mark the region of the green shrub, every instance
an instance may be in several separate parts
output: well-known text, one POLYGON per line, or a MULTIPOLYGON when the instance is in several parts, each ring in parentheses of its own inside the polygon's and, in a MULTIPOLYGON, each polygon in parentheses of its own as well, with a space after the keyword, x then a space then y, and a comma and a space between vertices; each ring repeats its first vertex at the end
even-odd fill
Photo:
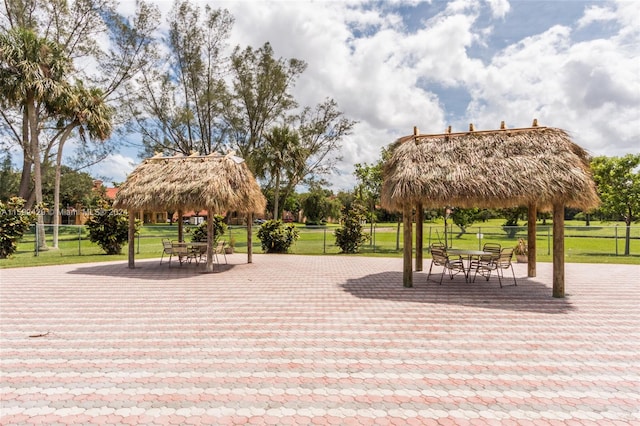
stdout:
MULTIPOLYGON (((214 238, 213 242, 214 244, 219 240, 221 236, 224 236, 227 231, 227 226, 224 221, 224 217, 220 215, 214 215, 214 238)), ((207 242, 207 222, 205 221, 193 229, 187 232, 192 232, 191 242, 207 242)))
POLYGON ((291 224, 285 225, 281 220, 269 220, 261 225, 258 231, 257 236, 261 241, 262 250, 267 253, 287 253, 292 244, 299 238, 299 233, 295 226, 291 224))
MULTIPOLYGON (((100 209, 87 220, 86 225, 89 232, 89 237, 90 241, 96 243, 109 255, 116 254, 121 254, 121 249, 128 239, 128 215, 126 211, 110 209, 100 209)), ((141 226, 140 221, 136 221, 135 230, 137 234, 141 226)))
POLYGON ((370 239, 369 235, 363 232, 363 226, 362 224, 366 214, 364 208, 355 204, 343 213, 341 227, 334 232, 336 239, 336 245, 340 248, 342 253, 358 253, 362 245, 370 239))
POLYGON ((313 221, 307 220, 306 219, 305 225, 308 226, 325 226, 327 222, 326 220, 313 221))
POLYGON ((37 220, 37 215, 32 212, 27 212, 23 210, 25 200, 18 197, 12 197, 5 203, 0 202, 0 259, 5 259, 15 253, 17 247, 17 243, 28 229, 37 220))

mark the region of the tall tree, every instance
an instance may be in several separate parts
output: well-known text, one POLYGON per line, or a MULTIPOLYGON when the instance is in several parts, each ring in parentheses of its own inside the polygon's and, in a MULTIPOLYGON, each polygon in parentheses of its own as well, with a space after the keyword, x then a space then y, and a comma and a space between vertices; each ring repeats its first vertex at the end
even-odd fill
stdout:
POLYGON ((111 95, 117 103, 119 88, 137 73, 146 62, 149 38, 154 27, 157 10, 139 1, 136 16, 131 21, 115 13, 115 6, 111 0, 76 0, 70 3, 56 0, 4 0, 4 13, 0 13, 0 26, 3 30, 1 41, 0 89, 4 95, 2 114, 3 121, 1 131, 23 149, 23 172, 19 194, 29 199, 29 205, 42 200, 42 166, 47 165, 52 152, 62 153, 59 123, 62 113, 56 109, 63 105, 58 102, 63 91, 67 89, 72 78, 97 82, 103 87, 104 101, 111 95), (76 60, 84 61, 82 67, 72 68, 71 63, 76 60), (34 187, 30 189, 31 173, 33 173, 34 187), (106 35, 109 43, 99 43, 106 35))
POLYGON ((370 232, 373 236, 373 229, 375 218, 375 208, 376 204, 380 199, 383 180, 383 169, 385 161, 390 157, 390 151, 386 148, 382 148, 380 159, 375 163, 370 165, 366 163, 363 164, 359 163, 355 164, 355 169, 354 174, 358 182, 355 191, 356 198, 364 205, 369 207, 370 227, 370 232))
POLYGON ((151 154, 156 151, 171 153, 180 152, 188 155, 194 151, 204 154, 219 151, 227 136, 225 122, 222 117, 222 110, 227 98, 224 76, 226 60, 223 54, 233 23, 233 16, 225 9, 214 9, 207 5, 202 9, 187 0, 177 0, 169 16, 169 34, 164 42, 166 53, 161 55, 154 55, 153 60, 139 78, 137 84, 142 90, 133 90, 129 105, 137 124, 136 129, 142 133, 146 154, 151 154))
MULTIPOLYGON (((287 121, 299 137, 299 141, 287 155, 288 161, 284 162, 283 176, 286 178, 280 188, 281 198, 285 199, 294 192, 297 185, 304 183, 311 186, 313 182, 321 182, 324 176, 332 171, 336 162, 340 158, 337 154, 342 139, 351 133, 352 129, 356 122, 345 118, 343 113, 338 110, 336 102, 331 99, 327 99, 313 108, 305 107, 300 115, 288 117, 287 121)), ((259 162, 260 156, 255 166, 258 171, 264 173, 261 167, 264 163, 259 162)), ((259 145, 258 152, 270 149, 268 145, 259 145)))
POLYGON ((632 222, 638 220, 640 209, 640 154, 629 154, 622 157, 611 157, 601 156, 593 158, 591 164, 593 174, 602 203, 600 209, 606 214, 623 218, 626 226, 625 246, 624 255, 630 255, 630 239, 632 222))
POLYGON ((280 210, 280 190, 282 177, 286 174, 287 166, 298 161, 305 156, 304 151, 300 145, 300 139, 298 133, 285 126, 276 126, 264 135, 265 143, 258 159, 259 176, 263 177, 270 175, 272 180, 269 186, 273 186, 273 219, 278 221, 280 210))
POLYGON ((5 33, 0 34, 0 88, 2 96, 2 113, 8 123, 20 125, 20 131, 11 125, 12 134, 19 142, 23 150, 23 168, 19 196, 26 199, 30 197, 29 186, 32 170, 34 174, 36 189, 36 202, 42 202, 39 134, 40 134, 43 118, 50 112, 52 100, 61 95, 66 85, 65 77, 71 66, 71 62, 59 45, 39 36, 31 30, 24 28, 13 28, 5 33), (21 113, 21 123, 14 120, 10 113, 12 107, 21 113))
POLYGON ((319 184, 313 183, 310 187, 309 192, 301 196, 301 202, 307 225, 317 225, 329 218, 338 218, 343 204, 335 197, 331 191, 323 188, 319 184))
MULTIPOLYGON (((362 206, 367 206, 369 210, 368 216, 370 224, 370 235, 373 235, 373 228, 375 220, 375 206, 380 197, 382 182, 382 172, 383 164, 381 159, 378 163, 370 165, 366 163, 363 164, 359 163, 355 164, 355 169, 354 174, 358 182, 355 191, 356 197, 362 204, 362 206)), ((372 245, 374 240, 370 240, 372 245)))
POLYGON ((58 247, 58 226, 60 222, 60 189, 63 147, 67 140, 77 128, 82 139, 87 137, 104 141, 110 136, 112 128, 111 117, 114 109, 106 105, 103 92, 98 88, 86 89, 79 81, 76 86, 65 91, 55 102, 55 111, 59 118, 58 123, 58 141, 55 167, 53 217, 54 217, 53 242, 54 249, 58 247))
POLYGON ((300 74, 306 69, 307 65, 304 61, 293 58, 288 60, 274 58, 274 53, 270 43, 265 43, 260 49, 249 47, 242 49, 237 45, 231 57, 231 73, 233 80, 230 98, 225 106, 224 114, 229 130, 230 144, 247 160, 247 164, 254 173, 257 171, 257 151, 264 140, 263 135, 277 120, 286 116, 288 112, 297 107, 297 103, 289 91, 300 74))
MULTIPOLYGON (((0 28, 5 39, 15 32, 28 31, 36 38, 56 47, 54 52, 69 64, 78 61, 82 66, 67 66, 57 78, 61 81, 81 80, 102 89, 105 100, 114 105, 120 101, 123 84, 135 76, 146 63, 149 53, 151 36, 156 27, 159 15, 156 8, 143 1, 138 1, 135 16, 129 18, 119 15, 112 0, 75 0, 71 2, 55 0, 5 0, 0 11, 0 28)), ((2 119, 0 128, 5 140, 23 148, 23 175, 21 193, 25 197, 30 190, 27 185, 32 179, 30 173, 36 173, 29 147, 23 146, 26 120, 24 112, 15 102, 12 109, 5 103, 2 110, 2 119)), ((41 103, 36 112, 42 164, 46 165, 51 154, 57 150, 58 134, 57 117, 41 103)), ((11 90, 10 82, 2 81, 2 91, 11 90)), ((50 97, 56 97, 57 93, 45 88, 50 97)), ((2 69, 9 69, 3 54, 2 69)), ((115 110, 122 111, 122 107, 115 110)))
MULTIPOLYGON (((43 203, 42 190, 42 177, 39 135, 43 116, 52 110, 52 100, 61 95, 66 85, 65 75, 71 67, 71 62, 57 44, 39 36, 29 29, 23 28, 14 28, 0 35, 0 85, 3 107, 14 107, 22 111, 22 130, 20 134, 20 143, 23 149, 23 169, 19 197, 29 198, 29 187, 32 165, 33 169, 35 202, 39 204, 43 203)), ((39 214, 38 219, 39 244, 42 249, 46 248, 43 219, 39 214)), ((27 208, 32 207, 33 201, 28 201, 27 208)), ((5 113, 3 108, 3 116, 9 116, 5 113)))

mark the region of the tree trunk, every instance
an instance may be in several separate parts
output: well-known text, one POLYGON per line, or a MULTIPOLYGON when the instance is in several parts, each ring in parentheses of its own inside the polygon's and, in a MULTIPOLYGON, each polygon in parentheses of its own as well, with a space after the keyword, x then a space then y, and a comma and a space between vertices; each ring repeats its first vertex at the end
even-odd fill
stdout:
POLYGON ((625 219, 625 223, 626 227, 625 232, 625 246, 624 255, 629 257, 630 253, 630 248, 631 230, 631 226, 633 214, 631 207, 627 207, 628 210, 625 219))
POLYGON ((32 172, 33 162, 31 155, 32 150, 29 138, 29 119, 26 107, 23 112, 22 129, 22 139, 21 143, 23 150, 23 166, 18 196, 28 201, 24 206, 28 209, 33 207, 28 203, 31 193, 30 189, 32 172))
POLYGON ((56 159, 54 187, 53 226, 53 247, 58 249, 58 241, 60 221, 60 195, 61 173, 61 167, 63 147, 66 140, 75 126, 70 125, 66 128, 61 136, 58 147, 56 159))
MULTIPOLYGON (((53 248, 55 249, 59 248, 58 241, 59 236, 60 216, 60 190, 61 170, 61 166, 58 159, 57 160, 55 172, 54 189, 53 223, 53 248)), ((60 156, 60 153, 57 155, 60 156)))
POLYGON ((625 246, 624 255, 629 257, 630 253, 630 249, 631 229, 631 222, 628 218, 625 222, 626 226, 625 233, 625 246))
MULTIPOLYGON (((18 196, 26 200, 30 198, 31 191, 30 190, 30 185, 32 173, 32 163, 28 157, 28 152, 24 150, 23 155, 23 165, 20 183, 19 189, 18 196)), ((32 206, 27 206, 28 209, 32 206)))
MULTIPOLYGON (((34 187, 36 204, 42 205, 43 201, 42 188, 42 175, 39 145, 39 135, 37 118, 36 113, 36 106, 32 96, 25 105, 29 120, 29 136, 34 168, 34 187)), ((38 240, 38 250, 47 250, 45 234, 44 219, 42 214, 38 214, 37 224, 38 240)))
POLYGON ((58 229, 60 226, 60 182, 62 171, 62 149, 70 134, 80 123, 74 120, 66 127, 60 136, 60 141, 58 144, 58 151, 56 155, 56 175, 53 190, 53 248, 58 248, 58 229))
POLYGON ((25 207, 27 209, 33 209, 34 206, 36 202, 34 201, 36 200, 35 195, 35 189, 34 191, 32 187, 29 191, 28 196, 25 200, 26 200, 25 207))
POLYGON ((279 214, 279 201, 280 173, 278 170, 275 177, 274 198, 273 220, 278 220, 279 214))

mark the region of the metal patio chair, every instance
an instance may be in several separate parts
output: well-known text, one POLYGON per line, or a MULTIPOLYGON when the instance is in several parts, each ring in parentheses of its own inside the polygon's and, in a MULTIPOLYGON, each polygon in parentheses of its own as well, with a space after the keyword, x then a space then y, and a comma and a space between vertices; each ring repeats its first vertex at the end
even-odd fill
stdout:
POLYGON ((464 275, 466 271, 464 263, 461 257, 452 260, 443 249, 432 247, 431 252, 432 259, 427 278, 428 281, 433 267, 435 265, 443 268, 439 284, 441 284, 445 273, 448 272, 451 279, 456 275, 460 273, 464 275))
POLYGON ((503 248, 500 252, 499 256, 487 264, 480 264, 476 269, 473 280, 474 282, 478 272, 488 280, 494 270, 498 276, 500 287, 503 288, 502 281, 504 277, 504 270, 511 269, 512 274, 514 281, 514 286, 517 286, 517 282, 512 262, 514 248, 503 248))
POLYGON ((489 253, 489 254, 477 256, 471 259, 469 267, 469 271, 478 269, 482 265, 488 266, 493 260, 499 257, 501 249, 501 245, 498 243, 485 243, 482 248, 482 251, 489 253))

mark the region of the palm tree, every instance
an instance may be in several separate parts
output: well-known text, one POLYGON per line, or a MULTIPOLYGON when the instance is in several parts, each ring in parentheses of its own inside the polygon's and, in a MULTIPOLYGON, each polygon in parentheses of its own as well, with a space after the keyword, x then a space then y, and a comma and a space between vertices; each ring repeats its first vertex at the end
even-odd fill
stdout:
MULTIPOLYGON (((61 95, 65 85, 64 78, 71 69, 71 62, 59 45, 39 36, 31 30, 24 28, 13 28, 0 35, 0 91, 2 107, 18 107, 22 114, 22 134, 15 137, 20 137, 25 159, 19 196, 29 199, 29 184, 33 167, 35 203, 41 204, 43 200, 42 193, 42 178, 39 136, 42 115, 51 109, 51 100, 61 95)), ((46 248, 44 237, 44 227, 42 215, 38 215, 39 248, 46 248)))
POLYGON ((259 159, 261 173, 258 173, 263 177, 270 176, 272 180, 274 188, 274 202, 273 217, 276 221, 279 216, 279 203, 281 179, 288 168, 290 171, 302 156, 300 154, 302 149, 298 133, 285 126, 276 126, 264 135, 265 143, 259 159))
POLYGON ((104 94, 99 88, 86 89, 81 82, 77 82, 76 86, 67 88, 56 100, 53 108, 59 117, 58 133, 55 138, 59 138, 57 150, 54 190, 54 219, 53 242, 54 249, 58 247, 58 226, 60 222, 60 210, 59 206, 62 159, 63 148, 66 141, 75 129, 79 130, 81 138, 89 137, 103 141, 110 137, 112 127, 111 120, 114 110, 105 103, 104 94))

